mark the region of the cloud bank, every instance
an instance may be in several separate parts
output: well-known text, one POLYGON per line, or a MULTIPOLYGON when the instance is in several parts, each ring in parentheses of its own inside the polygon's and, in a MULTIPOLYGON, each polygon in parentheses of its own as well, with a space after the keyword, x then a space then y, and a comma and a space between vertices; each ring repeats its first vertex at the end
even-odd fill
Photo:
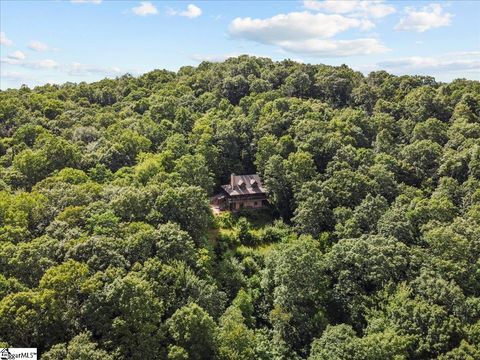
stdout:
POLYGON ((380 68, 384 68, 397 73, 407 71, 428 71, 432 72, 445 71, 449 71, 480 70, 480 55, 473 52, 466 53, 459 59, 457 54, 452 53, 450 54, 446 54, 436 57, 426 57, 414 56, 382 61, 377 64, 380 68))
POLYGON ((32 50, 39 52, 45 52, 50 50, 49 46, 46 44, 40 41, 32 41, 28 44, 28 48, 29 48, 32 50))
POLYGON ((13 45, 13 41, 8 38, 7 37, 5 33, 6 32, 0 32, 0 44, 2 45, 9 46, 13 45))
POLYGON ((337 14, 349 14, 352 16, 356 16, 376 18, 381 18, 396 12, 395 6, 385 4, 382 0, 361 1, 363 0, 327 0, 323 1, 311 0, 306 0, 302 3, 306 9, 318 11, 324 11, 337 14))
POLYGON ((22 52, 17 50, 7 56, 7 57, 11 59, 22 60, 26 58, 25 54, 22 52))
POLYGON ((193 4, 189 4, 186 9, 182 11, 171 8, 168 8, 167 13, 170 16, 180 16, 187 17, 191 19, 198 17, 202 15, 202 9, 197 6, 193 4))
POLYGON ((198 7, 193 4, 190 4, 186 7, 188 8, 184 11, 180 12, 180 16, 182 16, 190 18, 195 18, 201 15, 202 14, 202 10, 198 7))
POLYGON ((158 15, 158 9, 150 2, 142 1, 139 6, 135 7, 132 8, 132 12, 136 15, 141 16, 158 15))
POLYGON ((377 39, 364 37, 350 40, 337 40, 329 39, 350 29, 364 31, 374 28, 375 24, 368 19, 354 18, 336 14, 313 13, 305 11, 277 15, 267 19, 237 18, 232 21, 229 27, 229 32, 233 38, 249 40, 268 45, 275 45, 286 51, 314 56, 328 57, 361 55, 381 53, 388 51, 388 48, 377 39))
POLYGON ((409 7, 405 8, 406 15, 402 17, 395 27, 395 30, 402 31, 409 31, 424 32, 430 29, 435 28, 448 26, 451 24, 452 14, 443 11, 442 5, 438 4, 430 4, 419 10, 409 7))

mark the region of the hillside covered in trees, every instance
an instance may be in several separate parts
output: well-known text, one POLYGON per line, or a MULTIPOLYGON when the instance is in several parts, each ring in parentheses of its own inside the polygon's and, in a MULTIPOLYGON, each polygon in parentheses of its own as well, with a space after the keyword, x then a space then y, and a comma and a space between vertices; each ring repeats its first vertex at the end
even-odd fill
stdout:
POLYGON ((45 360, 182 359, 337 360, 480 359, 480 82, 464 80, 441 84, 426 76, 394 76, 380 70, 365 76, 345 66, 334 67, 243 56, 220 63, 203 62, 197 67, 182 67, 177 73, 158 69, 138 77, 126 76, 92 83, 47 85, 31 89, 24 87, 0 92, 0 346, 37 347, 45 360), (207 200, 232 174, 258 173, 269 190, 270 210, 213 216, 207 200))

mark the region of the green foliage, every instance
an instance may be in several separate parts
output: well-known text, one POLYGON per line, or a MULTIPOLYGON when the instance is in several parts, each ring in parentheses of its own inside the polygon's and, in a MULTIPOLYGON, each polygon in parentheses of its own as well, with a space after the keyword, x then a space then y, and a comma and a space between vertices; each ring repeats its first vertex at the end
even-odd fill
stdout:
POLYGON ((47 352, 42 355, 42 359, 51 360, 113 360, 114 356, 101 349, 99 349, 97 343, 91 341, 91 333, 81 333, 76 336, 67 344, 56 344, 47 352))
POLYGON ((146 281, 133 274, 127 274, 125 277, 114 280, 110 288, 106 289, 105 298, 106 302, 105 306, 111 307, 111 314, 112 318, 108 321, 111 325, 107 335, 105 334, 111 347, 120 353, 123 358, 141 359, 147 356, 157 356, 162 353, 161 342, 163 335, 160 322, 163 312, 163 308, 161 303, 155 296, 151 285, 146 281))
POLYGON ((137 77, 127 75, 92 83, 53 85, 0 91, 0 283, 0 345, 38 347, 44 359, 249 359, 458 360, 479 358, 480 324, 480 82, 461 79, 443 84, 428 76, 395 76, 379 70, 366 76, 343 65, 336 67, 240 56, 221 63, 203 62, 197 67, 185 66, 174 72, 155 70, 137 77), (259 174, 268 192, 269 205, 260 211, 246 210, 213 216, 208 199, 226 185, 231 174, 259 174))
POLYGON ((153 220, 152 221, 165 223, 170 221, 179 224, 181 228, 188 232, 194 239, 197 243, 201 242, 202 235, 204 235, 213 221, 211 211, 207 201, 206 193, 200 188, 196 186, 184 186, 177 188, 166 187, 156 199, 152 212, 149 217, 153 220))
POLYGON ((297 350, 307 346, 314 336, 321 334, 326 324, 326 311, 325 307, 329 296, 328 291, 328 282, 327 277, 323 275, 325 270, 323 256, 314 240, 308 237, 302 237, 297 240, 281 246, 267 257, 265 270, 262 281, 262 286, 270 293, 270 318, 276 332, 282 341, 297 350))
POLYGON ((348 316, 352 319, 354 324, 358 324, 362 322, 361 314, 365 314, 366 308, 372 306, 371 301, 375 301, 371 295, 385 287, 391 282, 397 282, 403 280, 409 264, 408 249, 405 245, 394 238, 376 235, 370 236, 364 235, 358 239, 343 239, 333 246, 331 250, 327 255, 326 261, 334 279, 334 296, 345 310, 348 316))
POLYGON ((167 322, 169 333, 177 345, 185 349, 188 354, 190 359, 205 359, 212 358, 216 352, 215 345, 215 339, 216 325, 212 318, 200 307, 196 303, 191 303, 177 310, 167 322))

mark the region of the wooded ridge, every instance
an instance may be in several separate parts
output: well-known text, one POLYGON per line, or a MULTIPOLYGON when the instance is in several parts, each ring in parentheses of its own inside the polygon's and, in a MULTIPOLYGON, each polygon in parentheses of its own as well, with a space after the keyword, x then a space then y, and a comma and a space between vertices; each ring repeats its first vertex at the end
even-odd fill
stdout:
POLYGON ((185 359, 298 359, 323 360, 480 359, 480 82, 461 79, 443 84, 428 76, 395 76, 379 70, 366 76, 345 66, 333 67, 242 56, 220 63, 202 62, 198 67, 184 66, 177 72, 155 70, 138 77, 126 75, 93 83, 53 85, 0 91, 0 346, 38 347, 42 360, 185 359), (233 174, 258 174, 268 192, 269 208, 213 215, 208 201, 233 174))

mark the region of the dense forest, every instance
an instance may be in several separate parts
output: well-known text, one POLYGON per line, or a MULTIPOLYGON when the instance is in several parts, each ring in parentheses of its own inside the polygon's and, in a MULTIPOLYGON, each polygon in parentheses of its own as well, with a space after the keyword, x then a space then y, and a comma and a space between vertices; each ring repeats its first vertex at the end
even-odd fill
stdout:
POLYGON ((203 62, 197 67, 185 66, 176 71, 156 70, 135 78, 130 75, 90 83, 69 83, 0 91, 0 346, 38 347, 42 360, 120 359, 399 360, 405 359, 479 360, 480 356, 480 82, 461 79, 443 84, 428 76, 395 76, 380 70, 365 76, 344 65, 336 67, 241 56, 221 63, 203 62), (208 200, 231 175, 259 173, 269 191, 269 209, 213 215, 208 200))

